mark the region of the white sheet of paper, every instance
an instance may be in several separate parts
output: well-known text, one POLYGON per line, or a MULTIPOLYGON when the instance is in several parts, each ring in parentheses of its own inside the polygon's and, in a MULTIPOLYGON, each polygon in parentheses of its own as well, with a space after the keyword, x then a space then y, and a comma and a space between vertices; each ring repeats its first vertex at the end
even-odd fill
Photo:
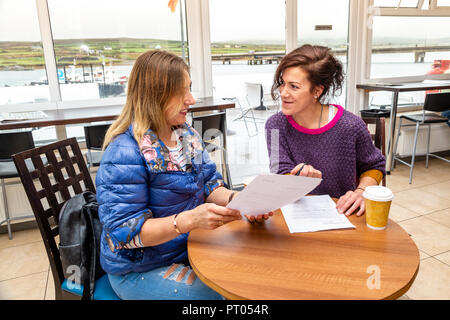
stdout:
POLYGON ((324 230, 328 230, 350 228, 356 228, 347 218, 344 214, 340 214, 336 209, 336 205, 329 195, 324 195, 322 196, 312 196, 304 197, 295 202, 282 207, 281 211, 291 233, 312 232, 324 230))
POLYGON ((239 210, 244 215, 255 215, 264 214, 278 209, 301 198, 316 188, 323 179, 289 175, 267 174, 262 174, 258 176, 226 206, 230 208, 239 210))

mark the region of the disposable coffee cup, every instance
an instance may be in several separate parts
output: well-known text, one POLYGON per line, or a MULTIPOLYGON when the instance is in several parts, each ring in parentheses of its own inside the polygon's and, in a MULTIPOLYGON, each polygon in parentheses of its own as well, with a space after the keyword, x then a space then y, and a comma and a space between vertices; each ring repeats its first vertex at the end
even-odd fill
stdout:
POLYGON ((394 197, 392 191, 388 188, 381 186, 369 186, 365 188, 363 195, 365 201, 365 205, 366 225, 370 228, 376 230, 384 230, 387 225, 388 219, 391 203, 394 197))

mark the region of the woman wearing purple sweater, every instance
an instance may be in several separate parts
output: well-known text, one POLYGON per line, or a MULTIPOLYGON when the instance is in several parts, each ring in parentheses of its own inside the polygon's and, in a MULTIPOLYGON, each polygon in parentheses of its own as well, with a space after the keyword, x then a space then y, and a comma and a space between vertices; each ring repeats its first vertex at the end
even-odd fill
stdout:
POLYGON ((342 83, 344 78, 342 65, 332 54, 329 48, 318 46, 305 45, 284 56, 277 69, 272 90, 273 99, 281 97, 282 103, 282 111, 270 117, 266 123, 266 136, 269 155, 271 172, 281 174, 296 174, 301 169, 300 175, 324 178, 321 183, 311 194, 327 194, 338 199, 337 206, 338 211, 347 215, 354 213, 361 216, 365 210, 362 194, 367 186, 379 184, 385 174, 385 159, 379 150, 374 146, 365 123, 357 116, 345 110, 342 106, 323 103, 342 88, 342 83))

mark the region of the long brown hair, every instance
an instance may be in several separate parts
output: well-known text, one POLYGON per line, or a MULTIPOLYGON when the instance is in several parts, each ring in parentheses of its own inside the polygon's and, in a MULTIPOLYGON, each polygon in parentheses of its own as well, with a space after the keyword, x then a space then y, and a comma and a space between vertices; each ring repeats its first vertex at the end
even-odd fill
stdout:
POLYGON ((323 91, 318 100, 321 101, 323 97, 330 96, 334 96, 338 91, 342 90, 342 85, 344 78, 342 63, 333 55, 330 48, 322 46, 315 46, 307 44, 292 51, 281 60, 274 77, 274 81, 271 92, 272 97, 275 101, 279 95, 278 91, 279 87, 283 84, 282 75, 285 69, 292 67, 300 67, 307 73, 308 79, 311 83, 311 92, 318 86, 323 86, 323 91))
POLYGON ((180 96, 180 102, 186 85, 185 80, 185 76, 189 69, 185 62, 179 57, 169 52, 158 50, 151 50, 140 55, 135 62, 129 77, 128 86, 127 99, 124 107, 120 115, 110 127, 105 136, 103 147, 104 150, 116 136, 126 131, 131 124, 133 124, 133 135, 139 145, 144 133, 149 129, 157 133, 167 125, 164 114, 166 108, 170 99, 175 96, 180 96))

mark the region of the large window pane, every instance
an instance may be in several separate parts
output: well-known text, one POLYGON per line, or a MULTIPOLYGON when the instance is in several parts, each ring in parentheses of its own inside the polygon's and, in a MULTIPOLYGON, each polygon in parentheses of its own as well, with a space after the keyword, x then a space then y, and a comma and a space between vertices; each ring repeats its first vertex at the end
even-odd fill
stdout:
POLYGON ((180 1, 173 13, 165 1, 130 0, 125 2, 118 0, 83 0, 72 2, 53 0, 48 0, 61 92, 62 100, 96 99, 125 96, 129 74, 136 58, 142 53, 151 49, 160 49, 169 51, 181 56, 187 57, 186 38, 183 32, 180 11, 180 5, 184 5, 184 1, 180 1))
POLYGON ((450 59, 450 22, 449 17, 380 17, 376 16, 373 20, 372 63, 371 68, 371 78, 379 78, 413 76, 423 75, 431 73, 440 73, 449 72, 447 63, 450 59))
POLYGON ((42 46, 36 7, 36 1, 30 0, 0 0, 0 105, 26 103, 45 102, 50 100, 42 46))
POLYGON ((210 20, 211 50, 213 62, 212 66, 214 94, 223 97, 241 97, 245 95, 244 82, 262 83, 266 93, 270 88, 273 80, 273 76, 277 66, 276 61, 285 54, 285 0, 230 0, 226 1, 218 0, 211 0, 209 4, 210 10, 210 20), (257 53, 274 52, 274 56, 266 56, 258 58, 257 53))
POLYGON ((375 0, 374 2, 374 6, 377 7, 391 7, 395 8, 399 7, 401 8, 406 7, 404 8, 418 7, 419 0, 400 0, 402 1, 396 0, 375 0))
MULTIPOLYGON (((332 49, 334 53, 344 66, 344 73, 347 69, 347 55, 349 4, 349 0, 318 0, 314 1, 304 0, 298 0, 298 45, 308 44, 326 46, 332 49)), ((335 100, 329 102, 339 104, 345 107, 346 95, 346 87, 344 82, 342 92, 338 92, 335 100)))
MULTIPOLYGON (((429 74, 439 74, 450 73, 450 36, 448 32, 450 28, 450 19, 446 17, 408 17, 374 16, 373 21, 373 33, 371 67, 371 78, 383 78, 417 76, 429 74)), ((423 103, 425 92, 411 92, 400 95, 399 105, 416 105, 423 103)), ((376 92, 370 94, 370 105, 375 106, 381 106, 390 105, 390 95, 382 92, 376 92)))
POLYGON ((214 95, 220 97, 239 98, 236 108, 227 110, 227 155, 233 184, 238 185, 245 182, 247 178, 252 177, 260 173, 269 171, 269 163, 264 131, 264 121, 277 110, 277 105, 270 97, 270 91, 278 62, 285 54, 285 0, 209 0, 210 14, 210 28, 214 95), (263 107, 256 109, 260 103, 261 87, 263 95, 263 107), (246 98, 247 94, 256 99, 246 98), (249 118, 243 118, 244 113, 249 118))
POLYGON ((417 7, 419 2, 418 0, 400 0, 402 1, 396 0, 375 0, 374 2, 374 6, 377 7, 390 7, 394 8, 399 7, 403 8, 404 7, 417 7))
POLYGON ((450 7, 450 0, 438 0, 437 2, 437 6, 440 7, 450 7))

